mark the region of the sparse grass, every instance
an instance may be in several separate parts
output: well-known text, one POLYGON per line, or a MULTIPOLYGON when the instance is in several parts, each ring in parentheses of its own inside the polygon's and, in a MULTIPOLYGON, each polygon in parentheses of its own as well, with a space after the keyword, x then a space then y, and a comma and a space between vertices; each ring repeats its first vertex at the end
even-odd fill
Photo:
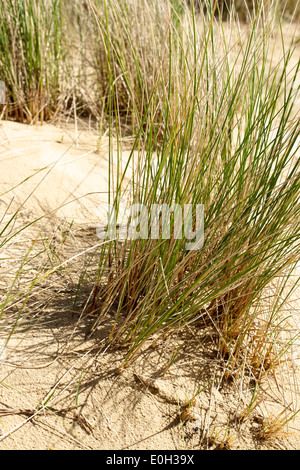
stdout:
POLYGON ((231 450, 232 447, 234 443, 234 436, 229 433, 229 423, 228 423, 224 431, 224 429, 217 430, 213 428, 210 434, 207 439, 207 442, 209 447, 214 445, 216 450, 231 450))
MULTIPOLYGON (((225 20, 234 10, 235 16, 244 21, 249 21, 254 14, 255 16, 255 11, 262 6, 266 12, 270 9, 274 10, 278 8, 279 13, 285 17, 295 20, 299 20, 300 10, 300 5, 298 0, 279 0, 275 2, 271 0, 217 0, 216 15, 220 16, 225 20)), ((197 11, 203 9, 205 11, 210 10, 212 1, 207 0, 186 0, 188 5, 192 6, 194 3, 194 7, 197 11)), ((175 0, 173 3, 177 3, 175 0)))
POLYGON ((276 416, 270 416, 263 421, 261 430, 258 433, 258 438, 262 440, 274 439, 275 438, 282 437, 286 436, 288 432, 286 428, 288 423, 293 420, 300 410, 293 412, 289 412, 285 409, 276 416))
POLYGON ((248 420, 252 415, 254 411, 260 404, 263 400, 263 392, 260 387, 256 384, 253 390, 250 402, 247 407, 244 408, 237 418, 239 422, 244 422, 248 420))

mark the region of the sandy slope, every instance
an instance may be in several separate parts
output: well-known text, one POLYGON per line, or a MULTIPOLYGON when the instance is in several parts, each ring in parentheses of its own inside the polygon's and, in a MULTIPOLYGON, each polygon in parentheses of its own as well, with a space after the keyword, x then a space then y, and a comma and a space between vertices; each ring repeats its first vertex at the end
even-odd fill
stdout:
MULTIPOLYGON (((49 124, 29 127, 25 125, 12 122, 1 122, 0 127, 0 163, 1 167, 0 186, 0 195, 11 190, 0 199, 7 203, 16 197, 17 203, 24 202, 24 209, 31 209, 36 217, 55 211, 56 215, 69 221, 73 220, 77 223, 85 223, 95 224, 99 215, 97 210, 101 202, 107 202, 108 177, 108 156, 107 139, 100 143, 96 132, 82 129, 76 133, 73 125, 60 128, 49 124), (25 178, 29 179, 24 183, 25 178)), ((129 152, 124 152, 125 162, 129 152)))

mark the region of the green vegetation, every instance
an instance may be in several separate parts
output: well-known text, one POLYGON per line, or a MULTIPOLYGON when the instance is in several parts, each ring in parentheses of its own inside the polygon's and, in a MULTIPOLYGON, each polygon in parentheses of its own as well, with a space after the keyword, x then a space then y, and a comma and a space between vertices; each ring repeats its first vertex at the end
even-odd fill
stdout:
MULTIPOLYGON (((110 155, 119 150, 125 125, 134 123, 135 132, 130 161, 135 170, 131 186, 124 188, 125 172, 121 172, 121 157, 118 166, 117 183, 110 177, 110 188, 117 213, 121 197, 146 206, 149 214, 151 204, 205 204, 205 237, 203 249, 196 251, 186 251, 184 239, 144 239, 113 241, 103 251, 100 257, 98 280, 100 290, 98 322, 114 305, 117 311, 115 323, 110 339, 128 346, 127 362, 148 339, 158 334, 164 337, 182 330, 188 324, 212 324, 218 334, 220 354, 227 362, 228 374, 237 373, 246 359, 247 366, 257 378, 279 362, 277 338, 283 326, 280 310, 283 304, 282 293, 299 257, 299 159, 295 158, 300 123, 293 115, 294 89, 299 67, 288 73, 293 47, 287 50, 282 63, 273 63, 269 39, 272 28, 272 17, 267 21, 257 14, 251 23, 247 38, 237 37, 238 51, 232 58, 223 26, 207 16, 197 17, 188 9, 180 16, 170 3, 165 7, 149 8, 150 2, 141 0, 134 3, 106 2, 104 10, 99 3, 93 7, 106 60, 107 101, 105 110, 109 112, 109 130, 116 140, 111 139, 110 155), (278 283, 270 311, 264 308, 266 289, 273 282, 278 283), (130 27, 131 17, 136 17, 135 28, 130 27)), ((171 235, 175 231, 174 214, 171 218, 171 235)))
MULTIPOLYGON (((128 364, 143 346, 182 332, 188 326, 214 330, 226 377, 236 377, 245 371, 258 380, 279 364, 281 357, 291 344, 282 342, 281 334, 286 324, 281 310, 299 280, 291 284, 290 279, 299 260, 300 225, 300 198, 299 159, 296 155, 299 143, 299 116, 294 106, 300 63, 291 67, 295 42, 287 45, 281 33, 282 58, 277 62, 271 39, 276 29, 282 30, 281 15, 299 18, 299 2, 255 2, 256 8, 242 8, 241 2, 235 2, 236 11, 229 9, 226 23, 218 18, 219 2, 208 3, 202 13, 193 3, 180 0, 101 0, 72 2, 66 13, 60 0, 18 0, 2 2, 0 6, 0 77, 7 85, 9 103, 5 116, 28 122, 48 119, 74 105, 74 113, 88 114, 97 120, 101 135, 105 127, 109 137, 109 201, 119 213, 121 199, 146 206, 149 214, 152 204, 204 205, 204 244, 201 250, 186 251, 186 238, 174 238, 176 227, 174 213, 171 217, 171 238, 120 240, 118 236, 101 247, 93 297, 94 329, 114 307, 115 319, 108 341, 126 347, 124 365, 128 364), (74 40, 80 67, 76 67, 70 58, 71 44, 74 40), (247 21, 247 31, 238 28, 237 14, 240 10, 247 21), (126 143, 131 153, 124 168, 121 150, 126 143), (129 184, 125 175, 130 165, 134 171, 129 184), (71 21, 72 33, 69 40, 64 32, 71 21)), ((84 271, 80 278, 80 284, 87 275, 84 271)))

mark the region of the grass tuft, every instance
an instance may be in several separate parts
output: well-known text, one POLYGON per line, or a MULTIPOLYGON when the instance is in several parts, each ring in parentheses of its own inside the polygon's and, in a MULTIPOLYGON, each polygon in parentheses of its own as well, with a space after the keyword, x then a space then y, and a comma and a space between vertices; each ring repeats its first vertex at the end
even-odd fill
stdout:
MULTIPOLYGON (((294 48, 293 42, 288 49, 282 41, 283 56, 280 62, 274 62, 270 39, 275 28, 281 27, 280 18, 262 16, 257 12, 244 36, 236 29, 233 44, 228 38, 223 24, 215 20, 213 14, 199 15, 181 3, 181 9, 175 9, 173 2, 160 3, 140 0, 135 3, 106 1, 101 11, 99 3, 91 4, 105 55, 108 88, 106 105, 109 116, 109 130, 116 133, 116 143, 110 140, 110 159, 115 151, 119 157, 124 124, 134 123, 134 141, 128 163, 135 169, 131 185, 124 190, 125 173, 119 160, 116 174, 109 174, 111 201, 118 213, 121 199, 145 206, 150 214, 152 204, 204 205, 204 220, 205 234, 203 248, 195 251, 186 251, 186 238, 175 238, 176 222, 173 212, 170 216, 170 239, 165 239, 162 233, 155 239, 145 236, 145 227, 136 233, 135 239, 112 241, 100 256, 97 293, 98 299, 98 321, 108 313, 113 305, 117 313, 110 340, 129 347, 126 361, 130 361, 149 338, 156 336, 164 338, 183 329, 187 325, 211 324, 218 334, 220 355, 226 363, 229 377, 238 374, 245 362, 249 371, 258 377, 271 370, 280 360, 279 332, 285 327, 281 314, 283 289, 299 258, 299 160, 296 155, 300 124, 294 113, 294 88, 299 72, 299 64, 291 68, 294 48), (264 308, 269 285, 280 281, 282 286, 273 296, 268 309, 264 308), (134 27, 129 28, 129 19, 135 16, 134 27), (151 61, 151 75, 145 67, 151 61)), ((136 214, 138 227, 142 214, 136 214)))

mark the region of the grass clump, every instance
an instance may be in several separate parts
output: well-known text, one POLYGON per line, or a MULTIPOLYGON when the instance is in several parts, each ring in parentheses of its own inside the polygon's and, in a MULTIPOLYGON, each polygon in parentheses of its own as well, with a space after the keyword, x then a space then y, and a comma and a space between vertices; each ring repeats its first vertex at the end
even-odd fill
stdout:
POLYGON ((5 83, 7 95, 5 113, 6 118, 10 117, 22 122, 33 122, 49 120, 60 107, 62 87, 62 73, 64 56, 63 47, 64 30, 62 24, 62 12, 63 5, 61 0, 10 0, 0 3, 0 78, 5 83))
POLYGON ((258 438, 262 440, 275 439, 273 438, 283 437, 289 433, 285 429, 290 421, 293 420, 300 410, 293 412, 288 412, 288 414, 286 410, 282 410, 278 415, 274 416, 270 416, 264 420, 262 424, 262 429, 258 433, 258 438))
POLYGON ((299 122, 293 113, 295 85, 298 76, 299 64, 292 68, 293 44, 288 48, 282 43, 284 53, 281 62, 273 62, 270 38, 274 27, 280 27, 273 17, 267 18, 258 11, 244 36, 236 29, 236 39, 230 43, 223 24, 216 21, 213 14, 199 17, 182 3, 183 13, 178 14, 171 3, 143 1, 118 3, 112 0, 105 2, 105 9, 99 13, 99 6, 93 8, 106 57, 109 129, 116 132, 116 145, 110 140, 111 170, 114 152, 119 157, 116 173, 109 175, 111 200, 116 214, 123 215, 119 200, 126 198, 129 203, 141 204, 150 215, 153 204, 204 206, 204 243, 200 250, 188 251, 186 247, 187 237, 176 238, 176 214, 170 213, 170 238, 161 232, 158 237, 150 237, 151 218, 145 221, 139 209, 128 221, 136 236, 122 241, 116 234, 101 254, 96 292, 98 299, 98 323, 114 305, 116 317, 110 339, 128 346, 126 361, 130 361, 148 339, 178 333, 188 324, 212 325, 218 335, 219 354, 226 362, 229 375, 235 376, 245 364, 249 372, 258 377, 278 363, 279 333, 285 325, 280 313, 285 298, 283 293, 290 275, 299 259, 299 160, 296 156, 299 122), (124 120, 119 103, 126 103, 126 115, 135 116, 138 127, 126 169, 122 170, 120 147, 124 120), (148 39, 155 47, 150 59, 152 76, 144 67, 145 39, 138 41, 140 20, 147 25, 148 39), (281 283, 269 308, 264 308, 268 285, 281 283), (130 163, 134 172, 130 185, 125 187, 125 173, 130 163), (134 27, 128 28, 126 9, 136 16, 134 27), (156 8, 160 16, 159 21, 152 15, 156 8), (110 15, 115 15, 116 22, 109 21, 110 15))

